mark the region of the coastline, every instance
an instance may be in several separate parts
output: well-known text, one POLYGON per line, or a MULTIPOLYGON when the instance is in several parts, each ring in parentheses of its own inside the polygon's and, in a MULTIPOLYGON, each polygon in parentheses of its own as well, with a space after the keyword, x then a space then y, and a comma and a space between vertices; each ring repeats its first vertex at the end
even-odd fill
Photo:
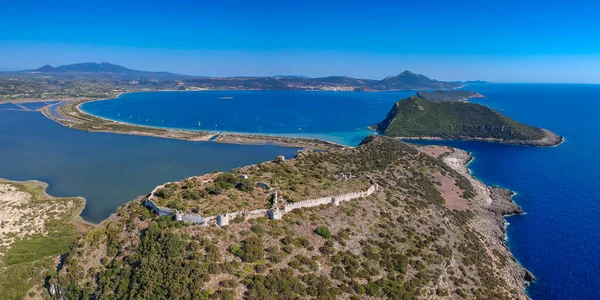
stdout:
POLYGON ((316 138, 287 136, 274 134, 270 135, 266 134, 213 131, 201 131, 186 129, 175 129, 133 124, 114 120, 90 114, 82 110, 80 107, 83 103, 111 100, 116 98, 102 98, 104 99, 64 101, 56 107, 56 111, 58 115, 56 117, 49 111, 49 107, 45 107, 40 110, 46 117, 66 127, 93 132, 103 132, 177 139, 189 141, 212 141, 222 143, 263 145, 270 144, 280 146, 289 147, 310 148, 322 150, 343 148, 347 148, 348 146, 325 140, 316 138))
POLYGON ((454 152, 442 158, 446 164, 469 180, 477 192, 476 198, 471 201, 477 217, 473 222, 472 226, 482 232, 487 241, 490 246, 494 247, 496 251, 500 251, 510 258, 510 274, 505 274, 515 289, 522 291, 527 299, 528 297, 525 292, 525 287, 535 281, 535 276, 523 266, 518 261, 508 246, 506 238, 506 229, 509 224, 505 218, 510 216, 523 215, 524 213, 520 206, 514 202, 513 197, 517 193, 507 189, 495 186, 488 186, 473 175, 469 165, 474 159, 474 156, 470 153, 457 148, 451 148, 454 152))
POLYGON ((44 298, 43 288, 47 274, 63 263, 63 256, 75 239, 95 226, 80 217, 87 201, 81 197, 55 197, 47 194, 48 183, 35 180, 17 181, 0 178, 0 218, 2 225, 0 229, 0 294, 2 298, 13 299, 18 299, 26 297, 38 299, 44 298))

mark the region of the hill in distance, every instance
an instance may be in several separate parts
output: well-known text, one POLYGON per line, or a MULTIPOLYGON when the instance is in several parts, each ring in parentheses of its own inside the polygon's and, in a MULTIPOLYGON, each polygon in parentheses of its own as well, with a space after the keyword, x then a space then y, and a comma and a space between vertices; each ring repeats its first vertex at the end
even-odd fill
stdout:
POLYGON ((177 79, 189 76, 165 72, 156 72, 136 70, 107 62, 98 63, 94 62, 85 62, 81 63, 71 64, 54 67, 50 65, 45 65, 37 69, 25 71, 25 72, 46 73, 51 75, 54 74, 62 75, 67 74, 72 75, 77 74, 97 76, 101 77, 108 74, 115 76, 139 77, 144 78, 150 76, 170 78, 177 79))
MULTIPOLYGON (((37 69, 17 72, 23 74, 42 74, 46 76, 81 78, 109 77, 113 78, 134 79, 155 78, 165 80, 182 80, 187 84, 198 88, 217 89, 251 89, 274 90, 333 90, 362 91, 440 89, 452 89, 462 86, 461 82, 447 82, 435 80, 423 75, 405 71, 395 76, 390 76, 381 80, 355 78, 344 76, 331 76, 312 78, 297 75, 293 76, 280 76, 268 77, 252 76, 218 77, 193 76, 162 72, 153 72, 130 69, 126 67, 106 62, 98 63, 90 62, 57 66, 45 65, 37 69)), ((11 72, 12 76, 16 72, 11 72)))
POLYGON ((516 121, 486 106, 473 103, 450 101, 432 101, 423 99, 422 96, 414 96, 396 102, 384 120, 376 126, 378 130, 387 136, 410 139, 412 138, 439 139, 478 140, 493 141, 510 144, 545 146, 553 146, 562 142, 562 138, 547 130, 530 126, 516 121))
POLYGON ((455 88, 461 85, 457 83, 447 82, 442 82, 437 80, 431 79, 426 76, 420 74, 416 74, 407 70, 395 76, 390 76, 378 82, 377 85, 389 90, 400 89, 404 90, 411 89, 438 89, 455 88))

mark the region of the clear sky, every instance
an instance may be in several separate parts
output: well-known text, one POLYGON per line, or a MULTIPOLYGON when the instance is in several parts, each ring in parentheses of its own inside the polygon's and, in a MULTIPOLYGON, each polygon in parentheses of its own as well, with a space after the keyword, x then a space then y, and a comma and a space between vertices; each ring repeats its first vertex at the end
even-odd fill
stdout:
POLYGON ((107 1, 62 1, 0 0, 0 70, 35 68, 45 64, 56 65, 90 61, 106 61, 137 69, 213 76, 262 75, 300 75, 315 76, 342 75, 377 79, 409 70, 442 80, 485 80, 501 82, 573 82, 600 83, 600 1, 512 0, 498 1, 444 0, 378 1, 279 0, 275 1, 185 0, 107 1))

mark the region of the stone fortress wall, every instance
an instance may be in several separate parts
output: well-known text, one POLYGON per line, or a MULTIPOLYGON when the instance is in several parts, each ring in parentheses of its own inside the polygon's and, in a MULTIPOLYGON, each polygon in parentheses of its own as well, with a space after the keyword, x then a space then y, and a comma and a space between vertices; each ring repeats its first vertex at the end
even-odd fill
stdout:
POLYGON ((286 204, 281 211, 278 206, 278 195, 277 191, 273 191, 273 202, 270 209, 260 209, 248 211, 239 211, 222 214, 215 216, 204 217, 198 214, 189 214, 180 212, 171 208, 157 206, 154 200, 156 199, 155 192, 159 189, 163 187, 168 183, 158 186, 152 191, 145 201, 144 205, 152 210, 160 216, 173 216, 175 220, 193 224, 206 226, 210 222, 216 221, 217 226, 224 226, 229 224, 229 221, 239 216, 249 219, 267 216, 271 219, 282 219, 283 215, 296 209, 312 207, 329 204, 338 205, 342 202, 349 201, 355 199, 367 197, 377 191, 379 187, 374 181, 367 190, 339 195, 322 197, 314 199, 310 199, 292 203, 286 204))

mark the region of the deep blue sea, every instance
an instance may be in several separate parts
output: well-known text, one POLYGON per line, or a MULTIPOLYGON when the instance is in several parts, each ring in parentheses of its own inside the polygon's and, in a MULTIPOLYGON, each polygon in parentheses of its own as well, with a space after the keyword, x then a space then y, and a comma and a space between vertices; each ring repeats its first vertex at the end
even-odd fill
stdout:
POLYGON ((109 119, 141 125, 184 129, 284 135, 302 137, 320 138, 347 145, 358 145, 363 138, 374 132, 366 127, 382 121, 395 101, 413 95, 414 91, 385 92, 375 93, 302 91, 197 91, 195 92, 158 92, 126 94, 112 100, 89 102, 82 105, 81 109, 86 112, 109 119))
MULTIPOLYGON (((526 290, 533 299, 600 299, 600 158, 600 85, 510 84, 483 84, 466 87, 484 94, 488 98, 473 100, 498 110, 519 121, 546 128, 566 137, 566 142, 557 147, 543 148, 503 145, 480 142, 444 142, 474 153, 475 159, 470 166, 476 176, 489 185, 498 185, 517 192, 515 200, 527 214, 508 218, 508 243, 518 260, 539 279, 526 290)), ((279 153, 289 156, 294 150, 267 146, 218 145, 75 131, 60 126, 35 113, 0 111, 0 177, 15 179, 37 178, 51 183, 50 193, 58 195, 84 195, 91 186, 94 192, 88 200, 87 216, 104 216, 108 208, 131 199, 134 195, 147 192, 158 183, 208 171, 215 168, 224 169, 270 158, 279 153)), ((85 111, 115 120, 140 124, 166 127, 319 137, 354 146, 369 132, 366 126, 379 122, 397 99, 407 97, 415 92, 365 93, 220 91, 216 92, 167 92, 130 94, 111 100, 88 103, 82 107, 85 111), (221 97, 234 97, 226 101, 221 97)))

